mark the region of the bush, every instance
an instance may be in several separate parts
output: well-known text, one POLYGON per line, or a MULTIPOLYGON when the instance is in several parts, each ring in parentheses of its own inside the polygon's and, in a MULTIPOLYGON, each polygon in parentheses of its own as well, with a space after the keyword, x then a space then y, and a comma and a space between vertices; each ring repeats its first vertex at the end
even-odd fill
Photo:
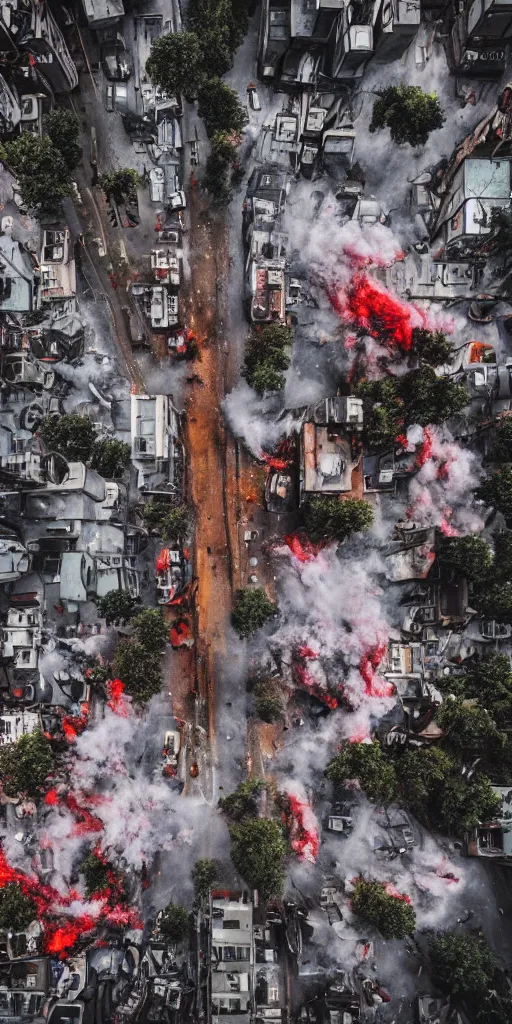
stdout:
POLYGON ((229 134, 241 132, 248 120, 247 112, 240 102, 237 92, 226 85, 218 78, 212 78, 203 85, 199 92, 199 115, 204 121, 207 133, 211 139, 218 131, 229 134))
POLYGON ((379 743, 353 743, 347 742, 342 745, 339 752, 329 763, 325 771, 326 777, 331 780, 343 784, 348 780, 357 779, 369 800, 379 803, 389 804, 394 798, 396 787, 396 779, 394 765, 384 757, 379 743))
POLYGON ((273 723, 282 717, 283 711, 283 703, 277 685, 270 680, 265 680, 257 683, 254 688, 253 693, 254 709, 257 716, 263 721, 269 723, 273 723))
POLYGON ((121 477, 127 467, 130 463, 131 455, 131 448, 130 444, 114 439, 105 439, 94 444, 91 456, 91 465, 99 474, 108 479, 121 477))
POLYGON ((162 685, 161 662, 161 656, 160 652, 151 653, 139 642, 135 639, 122 641, 118 646, 113 664, 115 677, 119 678, 124 684, 126 693, 138 704, 144 705, 161 690, 162 685))
POLYGON ((397 938, 402 939, 409 935, 414 931, 416 924, 416 918, 414 910, 410 903, 400 896, 394 896, 387 892, 383 883, 375 880, 365 880, 361 877, 356 880, 354 892, 351 897, 351 904, 355 914, 368 924, 379 930, 385 939, 397 938))
POLYGON ((230 826, 231 854, 234 867, 250 886, 257 889, 263 900, 281 896, 284 884, 284 862, 286 847, 282 829, 278 823, 269 819, 255 819, 247 818, 230 826))
POLYGON ((169 627, 164 618, 162 612, 158 609, 145 609, 133 618, 131 623, 136 641, 151 654, 164 652, 169 641, 169 627))
POLYGON ((182 541, 187 534, 190 527, 190 511, 186 505, 180 505, 167 512, 161 523, 162 536, 167 541, 182 541))
POLYGON ((23 893, 21 886, 16 882, 5 884, 0 890, 0 929, 16 932, 23 932, 37 917, 37 908, 33 901, 23 893))
POLYGON ((200 905, 205 902, 211 889, 214 885, 218 876, 219 871, 217 862, 213 859, 204 858, 196 860, 192 873, 196 905, 200 905))
POLYGON ((126 622, 132 618, 135 613, 138 604, 137 600, 133 598, 128 590, 120 589, 121 590, 110 591, 105 597, 97 599, 97 608, 99 617, 106 619, 107 625, 126 622))
POLYGON ((224 132, 216 132, 212 139, 211 150, 207 160, 205 176, 203 180, 203 185, 219 205, 229 202, 232 196, 231 179, 231 173, 235 162, 236 150, 233 140, 224 132))
POLYGON ((30 734, 25 734, 15 743, 11 745, 0 747, 0 779, 4 793, 9 797, 14 797, 24 795, 34 798, 39 797, 44 789, 50 774, 54 768, 54 757, 51 746, 41 730, 36 730, 30 734))
POLYGON ((419 86, 405 85, 396 85, 377 92, 378 98, 373 107, 372 119, 369 128, 371 133, 389 126, 392 141, 398 144, 408 143, 414 147, 424 145, 432 131, 441 128, 445 121, 445 117, 436 94, 426 94, 419 86))
POLYGON ((270 601, 263 589, 244 588, 236 592, 234 609, 232 613, 232 624, 241 637, 246 637, 251 635, 259 629, 272 617, 277 614, 277 606, 270 601))
POLYGON ((359 532, 368 528, 372 525, 374 516, 372 508, 368 502, 354 498, 339 498, 335 496, 315 496, 307 499, 303 507, 303 515, 305 528, 308 535, 312 540, 330 539, 342 541, 353 532, 359 532))
POLYGON ((447 932, 438 935, 430 944, 430 955, 432 974, 437 984, 454 997, 464 997, 487 994, 491 984, 496 966, 494 957, 485 939, 471 935, 463 935, 447 932))
POLYGON ((58 416, 48 415, 43 418, 39 430, 47 451, 59 454, 69 461, 77 461, 88 463, 91 456, 96 439, 96 433, 93 425, 89 419, 74 413, 58 416))
POLYGON ((189 917, 188 912, 184 906, 175 903, 171 900, 163 912, 158 921, 158 926, 159 930, 165 937, 169 941, 173 943, 180 943, 187 937, 189 929, 189 917))

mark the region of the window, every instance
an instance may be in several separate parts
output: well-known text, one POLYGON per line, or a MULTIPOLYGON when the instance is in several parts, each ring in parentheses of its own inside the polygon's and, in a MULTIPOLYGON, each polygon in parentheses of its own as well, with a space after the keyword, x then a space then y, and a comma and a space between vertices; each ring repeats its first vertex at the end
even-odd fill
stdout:
POLYGON ((249 961, 250 955, 250 948, 245 946, 241 947, 236 947, 236 959, 239 961, 249 961))
POLYGON ((224 946, 226 947, 221 947, 219 951, 221 955, 220 958, 225 961, 234 961, 237 959, 235 946, 224 946))
POLYGON ((225 929, 240 930, 240 922, 237 920, 226 920, 226 918, 223 922, 223 928, 225 929))

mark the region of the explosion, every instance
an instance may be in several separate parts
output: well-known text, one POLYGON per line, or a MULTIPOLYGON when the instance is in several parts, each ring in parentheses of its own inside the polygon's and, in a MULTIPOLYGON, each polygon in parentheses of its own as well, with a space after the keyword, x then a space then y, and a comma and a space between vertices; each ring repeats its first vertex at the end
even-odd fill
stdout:
POLYGON ((382 286, 361 272, 357 272, 354 276, 348 288, 332 288, 327 291, 331 304, 344 323, 360 330, 383 343, 390 349, 398 349, 408 353, 412 346, 412 334, 414 326, 425 326, 427 319, 424 312, 392 295, 382 286))

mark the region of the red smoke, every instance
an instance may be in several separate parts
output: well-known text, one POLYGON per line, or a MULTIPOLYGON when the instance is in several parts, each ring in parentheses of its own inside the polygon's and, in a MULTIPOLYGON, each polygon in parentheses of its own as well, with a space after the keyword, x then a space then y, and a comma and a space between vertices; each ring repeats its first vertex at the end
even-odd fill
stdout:
POLYGON ((410 351, 412 344, 412 335, 413 325, 411 321, 412 314, 426 323, 426 316, 422 311, 392 295, 380 284, 366 276, 362 271, 354 276, 349 289, 330 289, 328 295, 330 302, 343 321, 358 328, 391 348, 398 348, 405 352, 410 351))
POLYGON ((324 540, 314 543, 301 531, 285 535, 284 540, 292 553, 300 562, 306 563, 317 557, 321 550, 325 547, 328 542, 324 540))
POLYGON ((393 684, 378 675, 377 670, 387 649, 387 640, 380 643, 377 647, 370 649, 362 656, 359 667, 359 670, 365 684, 365 694, 370 697, 391 697, 395 692, 393 684))
POLYGON ((107 687, 108 698, 107 705, 117 715, 124 718, 128 717, 130 712, 130 705, 124 691, 124 683, 118 678, 112 680, 108 680, 106 685, 107 687))
POLYGON ((317 821, 309 803, 291 794, 287 794, 290 811, 288 822, 290 829, 290 843, 293 850, 301 860, 307 860, 313 863, 318 856, 319 844, 319 838, 317 821))
POLYGON ((417 451, 415 458, 415 464, 417 468, 421 468, 426 462, 432 458, 433 452, 433 439, 431 431, 425 426, 423 429, 423 440, 417 451))
POLYGON ((36 876, 29 876, 14 868, 7 862, 4 851, 0 849, 0 889, 10 883, 18 883, 24 894, 32 900, 36 908, 36 912, 44 932, 44 948, 46 952, 65 958, 80 938, 94 930, 100 923, 137 928, 142 926, 137 913, 132 908, 120 906, 118 902, 110 906, 108 902, 119 899, 119 891, 106 890, 104 894, 89 901, 89 905, 95 913, 85 913, 69 919, 65 917, 65 909, 76 901, 82 901, 82 895, 72 888, 67 894, 61 894, 51 886, 43 884, 36 876))
POLYGON ((388 882, 386 883, 382 883, 384 889, 387 894, 393 897, 410 905, 412 901, 408 894, 404 894, 399 892, 393 883, 388 882))
POLYGON ((338 706, 338 701, 322 688, 305 666, 296 663, 294 666, 294 674, 297 684, 301 686, 329 708, 334 711, 338 706))

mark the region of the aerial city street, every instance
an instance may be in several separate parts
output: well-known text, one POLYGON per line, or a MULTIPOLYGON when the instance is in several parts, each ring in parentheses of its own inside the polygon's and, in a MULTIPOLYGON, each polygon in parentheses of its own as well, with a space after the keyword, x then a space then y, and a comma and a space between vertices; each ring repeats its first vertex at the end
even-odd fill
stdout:
POLYGON ((0 1024, 221 1024, 444 1024, 512 1024, 512 0, 70 0, 0 0, 0 1024))

